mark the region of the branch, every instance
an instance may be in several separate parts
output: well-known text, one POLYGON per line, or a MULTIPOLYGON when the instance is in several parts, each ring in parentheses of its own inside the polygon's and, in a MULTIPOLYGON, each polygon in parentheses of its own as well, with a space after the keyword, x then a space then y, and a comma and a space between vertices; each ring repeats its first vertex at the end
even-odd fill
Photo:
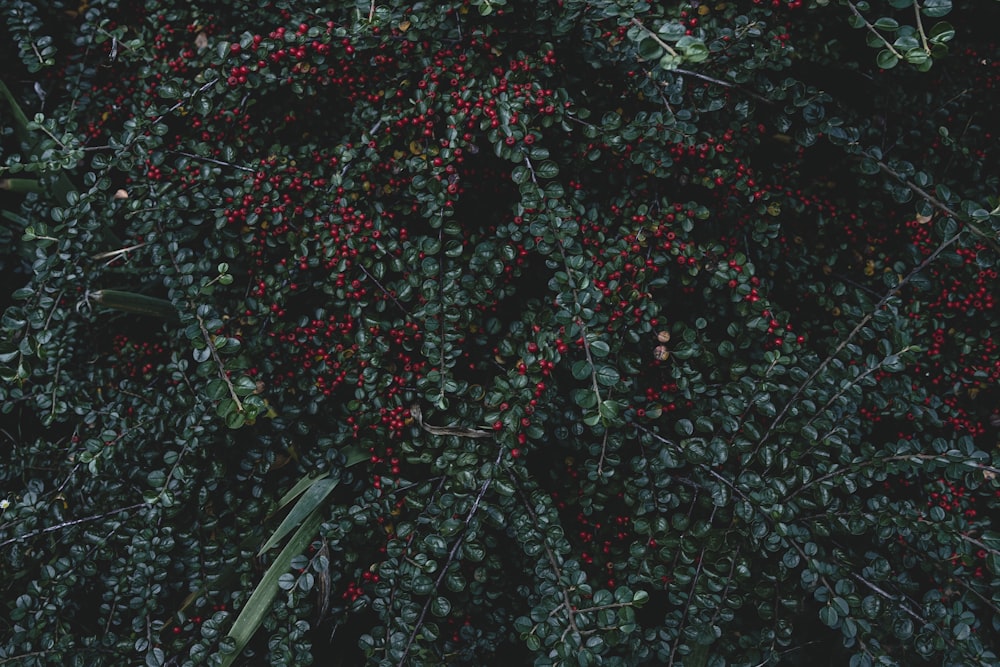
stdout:
POLYGON ((637 26, 647 34, 660 46, 672 56, 679 57, 678 52, 660 38, 652 31, 648 28, 638 19, 633 17, 630 22, 637 26))
POLYGON ((853 14, 859 18, 864 24, 886 47, 894 56, 900 60, 905 60, 904 55, 894 48, 894 46, 880 33, 875 28, 860 12, 854 3, 848 1, 847 4, 853 14))
MULTIPOLYGON (((567 590, 562 584, 562 573, 555 555, 548 545, 548 536, 543 533, 541 542, 547 558, 556 578, 556 583, 562 595, 563 601, 560 606, 565 606, 567 613, 567 626, 566 631, 572 630, 575 634, 581 634, 575 622, 575 612, 567 590)), ((540 525, 536 515, 518 480, 511 475, 511 480, 515 485, 524 508, 535 526, 540 525)), ((557 608, 550 612, 550 616, 556 612, 557 608)))
POLYGON ((885 294, 876 305, 854 328, 806 379, 796 390, 772 422, 752 453, 751 458, 755 456, 787 414, 792 405, 815 379, 837 356, 874 317, 888 301, 891 297, 895 295, 920 272, 936 259, 945 250, 956 242, 960 236, 960 231, 950 238, 943 241, 933 252, 914 268, 894 287, 885 294))
POLYGON ((681 68, 674 68, 673 71, 679 74, 688 75, 705 81, 711 83, 739 91, 769 105, 774 105, 774 102, 759 94, 736 85, 730 82, 712 77, 693 71, 681 68))
POLYGON ((929 55, 932 53, 923 27, 919 4, 918 0, 913 0, 913 6, 915 17, 917 30, 920 35, 922 46, 925 53, 929 55))
POLYGON ((211 335, 208 331, 201 316, 196 314, 197 321, 203 337, 217 366, 219 377, 223 380, 227 387, 231 398, 236 405, 238 411, 242 413, 244 410, 244 406, 235 391, 235 389, 226 372, 224 364, 212 339, 211 335))
POLYGON ((173 153, 192 159, 227 167, 250 173, 255 173, 256 170, 248 167, 227 162, 213 158, 202 156, 184 151, 174 150, 173 153))
POLYGON ((56 525, 41 529, 22 535, 10 538, 0 543, 0 548, 13 543, 63 529, 72 526, 88 522, 95 521, 146 506, 148 503, 138 503, 133 505, 113 510, 109 512, 64 522, 56 525))
MULTIPOLYGON (((440 587, 447 573, 449 566, 454 560, 459 549, 462 545, 470 522, 478 510, 481 501, 492 482, 493 477, 487 477, 480 488, 478 493, 464 520, 465 528, 456 540, 450 551, 446 560, 440 571, 439 575, 435 581, 433 589, 428 593, 428 597, 414 626, 408 638, 398 663, 398 667, 404 667, 407 663, 406 658, 426 617, 433 600, 433 596, 440 587)), ((493 465, 494 469, 500 464, 504 451, 501 446, 493 465)))

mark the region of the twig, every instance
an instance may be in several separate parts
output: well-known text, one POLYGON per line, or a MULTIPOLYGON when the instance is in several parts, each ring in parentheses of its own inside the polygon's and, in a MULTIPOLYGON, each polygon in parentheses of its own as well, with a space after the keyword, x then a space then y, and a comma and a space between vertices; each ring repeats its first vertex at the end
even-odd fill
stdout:
POLYGON ((887 164, 865 151, 864 155, 875 162, 879 169, 894 178, 940 211, 951 217, 964 222, 973 234, 983 239, 991 245, 995 251, 1000 252, 1000 246, 993 237, 981 230, 965 218, 935 197, 911 181, 907 180, 903 175, 893 169, 887 164))
POLYGON ((207 90, 216 84, 220 79, 216 78, 202 85, 193 93, 183 98, 169 108, 163 113, 153 118, 151 122, 154 125, 158 123, 164 118, 178 109, 191 100, 194 96, 207 90))
POLYGON ((106 259, 110 260, 105 264, 109 264, 122 255, 126 254, 131 251, 144 247, 147 242, 142 242, 134 245, 110 251, 95 254, 91 256, 91 259, 99 260, 100 259, 106 259))
POLYGON ((751 454, 751 458, 755 456, 773 432, 782 422, 793 404, 812 383, 818 375, 824 371, 840 353, 874 317, 876 313, 880 312, 883 306, 920 272, 936 259, 945 250, 952 245, 959 239, 962 232, 958 232, 950 238, 943 241, 933 252, 914 268, 893 288, 886 293, 875 306, 854 328, 807 378, 795 391, 769 426, 767 430, 751 454))
POLYGON ((212 339, 211 335, 208 331, 201 316, 196 314, 196 317, 203 337, 217 366, 219 377, 223 380, 227 387, 231 398, 234 402, 238 412, 244 412, 244 406, 235 391, 235 389, 226 372, 224 364, 212 339))
POLYGON ((231 168, 250 173, 255 173, 254 169, 248 167, 227 162, 210 157, 202 156, 184 151, 177 150, 173 150, 172 153, 193 159, 231 168))
MULTIPOLYGON (((466 531, 464 530, 456 540, 441 570, 414 626, 408 638, 398 663, 398 667, 403 667, 407 664, 406 659, 432 603, 434 594, 440 587, 447 573, 449 566, 454 560, 458 550, 464 542, 466 531)), ((464 523, 466 530, 478 510, 481 501, 492 482, 493 477, 488 477, 481 486, 477 495, 465 518, 464 523)), ((499 465, 505 450, 501 447, 494 462, 494 468, 499 465)))
POLYGON ((904 60, 904 56, 889 42, 885 38, 882 34, 878 32, 875 28, 861 13, 857 8, 856 5, 848 0, 847 4, 853 14, 859 18, 864 24, 886 47, 894 56, 900 60, 904 60))
POLYGON ((891 176, 906 186, 912 191, 927 201, 933 206, 949 216, 957 219, 961 219, 960 215, 941 201, 912 182, 907 180, 903 175, 896 171, 879 159, 867 152, 862 154, 874 161, 880 170, 891 176))
POLYGON ((730 82, 712 77, 693 71, 681 68, 675 68, 671 70, 677 73, 694 77, 710 83, 737 90, 769 105, 773 105, 774 102, 752 91, 748 90, 730 82))
MULTIPOLYGON (((557 584, 562 594, 563 601, 560 606, 565 607, 567 614, 567 631, 571 630, 577 634, 581 634, 575 622, 575 613, 567 590, 562 585, 562 573, 555 555, 548 545, 547 536, 543 534, 541 542, 547 558, 555 576, 557 584)), ((534 526, 540 526, 538 518, 534 511, 519 482, 515 477, 511 476, 511 480, 514 484, 524 507, 532 521, 534 526)))
POLYGON ((928 56, 932 53, 922 23, 920 7, 918 0, 913 0, 913 7, 915 15, 916 26, 921 39, 923 50, 928 56))
POLYGON ((411 320, 413 319, 411 315, 407 310, 393 294, 374 276, 362 265, 360 264, 356 264, 368 278, 372 280, 381 291, 392 300, 397 307, 411 320))
POLYGON ((63 522, 59 524, 14 537, 8 539, 0 543, 0 548, 13 543, 63 529, 72 526, 88 522, 95 521, 146 506, 148 503, 138 503, 133 505, 117 509, 106 513, 63 522))
POLYGON ((452 427, 441 427, 428 424, 423 421, 422 411, 418 403, 413 403, 409 409, 410 414, 422 429, 434 435, 476 438, 490 438, 494 436, 494 431, 483 429, 475 429, 452 427))
POLYGON ((654 41, 671 55, 675 57, 679 57, 678 52, 672 47, 661 39, 652 31, 648 28, 638 19, 633 17, 630 22, 637 26, 649 35, 654 41))
MULTIPOLYGON (((689 604, 684 606, 681 619, 677 629, 677 636, 673 644, 670 655, 668 664, 672 665, 675 664, 675 656, 683 635, 682 631, 688 617, 688 612, 691 606, 689 604)), ((698 554, 696 570, 691 582, 691 586, 687 598, 689 602, 694 599, 696 587, 701 574, 706 547, 704 545, 698 554)), ((708 520, 708 524, 711 525, 717 509, 714 505, 711 514, 708 520)))

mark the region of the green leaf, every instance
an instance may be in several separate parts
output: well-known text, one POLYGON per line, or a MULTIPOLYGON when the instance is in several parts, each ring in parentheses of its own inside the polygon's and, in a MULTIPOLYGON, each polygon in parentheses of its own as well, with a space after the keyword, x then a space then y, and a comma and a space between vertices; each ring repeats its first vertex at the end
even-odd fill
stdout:
POLYGON ((583 380, 589 377, 591 373, 591 365, 585 360, 578 360, 571 368, 571 372, 574 378, 578 380, 583 380))
POLYGON ((261 556, 278 543, 315 511, 320 508, 322 503, 338 484, 339 480, 325 478, 318 478, 312 483, 289 513, 275 530, 271 536, 258 551, 257 555, 261 556))
POLYGON ((928 34, 929 39, 932 43, 941 44, 952 40, 955 36, 956 32, 954 27, 949 22, 937 22, 931 29, 928 34))
POLYGON ((943 16, 949 13, 952 9, 952 0, 924 0, 921 9, 921 13, 929 17, 935 18, 943 16))
POLYGON ((831 605, 836 609, 841 616, 848 616, 850 612, 849 606, 847 602, 844 598, 838 597, 834 597, 831 601, 831 605))
POLYGON ((592 352, 593 356, 602 358, 608 356, 611 347, 606 342, 599 340, 589 343, 591 352, 592 352))
POLYGON ((234 663, 262 623, 279 591, 279 579, 290 570, 292 558, 302 553, 312 541, 324 519, 324 513, 318 508, 308 516, 267 570, 233 624, 228 636, 234 646, 234 652, 222 656, 221 663, 222 667, 228 667, 234 663))
POLYGON ((652 38, 648 35, 644 33, 642 38, 638 41, 638 51, 640 58, 651 61, 657 59, 662 55, 663 51, 662 47, 652 38))
POLYGON ((163 83, 158 86, 157 91, 160 96, 165 99, 177 99, 180 95, 180 90, 175 84, 163 83))
POLYGON ((620 379, 620 375, 614 367, 606 365, 604 365, 597 368, 595 372, 596 378, 599 384, 606 386, 614 386, 620 379))
POLYGON ((819 614, 820 620, 829 627, 834 628, 838 627, 840 617, 837 611, 832 606, 828 605, 821 608, 819 614))
POLYGON ((921 48, 917 48, 907 51, 904 55, 908 63, 919 66, 929 63, 931 59, 930 55, 921 48))
POLYGON ((542 178, 554 178, 559 172, 559 168, 557 164, 550 160, 545 160, 536 167, 536 174, 542 178))
POLYGON ((105 289, 90 293, 89 298, 94 303, 110 308, 126 312, 157 317, 175 322, 178 318, 177 310, 171 302, 165 299, 129 292, 105 289))
POLYGON ((590 409, 596 406, 598 401, 599 395, 591 388, 586 389, 577 389, 573 390, 572 395, 574 402, 580 407, 586 409, 590 409))
POLYGON ((618 401, 610 400, 606 400, 601 402, 599 409, 600 416, 607 421, 615 421, 620 414, 621 406, 618 401))
POLYGON ((306 476, 301 479, 279 499, 277 506, 277 510, 284 508, 318 481, 328 477, 329 473, 328 472, 315 476, 306 476))
POLYGON ((661 25, 657 32, 664 41, 675 41, 680 39, 685 36, 688 29, 686 25, 678 21, 671 21, 661 25))
POLYGON ((206 387, 206 393, 211 400, 218 400, 228 395, 228 388, 225 382, 220 378, 216 378, 211 380, 206 387))
POLYGON ((897 354, 887 356, 882 365, 888 372, 898 372, 905 369, 905 365, 897 354))
POLYGON ((431 604, 430 610, 433 615, 440 618, 448 615, 451 610, 451 604, 449 600, 442 596, 437 596, 431 604))
POLYGON ((883 49, 876 55, 876 64, 883 69, 890 69, 894 67, 898 64, 899 60, 892 52, 887 49, 883 49))
POLYGON ((371 456, 369 452, 359 445, 347 445, 340 450, 345 458, 344 467, 352 467, 358 464, 369 461, 371 456))

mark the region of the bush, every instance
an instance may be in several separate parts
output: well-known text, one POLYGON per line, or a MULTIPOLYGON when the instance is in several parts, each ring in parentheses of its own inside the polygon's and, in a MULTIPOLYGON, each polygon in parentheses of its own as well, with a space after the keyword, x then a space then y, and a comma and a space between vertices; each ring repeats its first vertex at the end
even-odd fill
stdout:
POLYGON ((368 664, 735 664, 996 664, 1000 608, 997 349, 998 125, 997 3, 936 0, 645 3, 607 0, 332 3, 314 13, 289 2, 2 2, 8 34, 2 96, 3 203, 2 446, 0 540, 4 566, 0 661, 23 665, 368 664))

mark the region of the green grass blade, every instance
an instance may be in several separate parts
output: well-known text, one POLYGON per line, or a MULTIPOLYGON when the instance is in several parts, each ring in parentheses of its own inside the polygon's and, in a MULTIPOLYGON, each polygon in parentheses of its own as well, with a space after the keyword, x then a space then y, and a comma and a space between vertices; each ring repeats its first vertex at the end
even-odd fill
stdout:
POLYGON ((177 310, 169 300, 134 293, 115 290, 100 290, 90 293, 89 297, 94 303, 110 308, 127 312, 158 317, 175 322, 178 318, 177 310))
POLYGON ((345 467, 351 467, 360 463, 370 461, 371 455, 368 450, 357 445, 348 445, 341 450, 341 451, 345 457, 345 467))
POLYGON ((312 541, 323 521, 324 514, 318 507, 301 525, 267 570, 236 619, 229 633, 229 637, 235 644, 235 652, 222 656, 221 667, 229 667, 238 657, 262 623, 279 591, 278 579, 289 570, 292 559, 297 555, 303 552, 312 541))
MULTIPOLYGON (((13 116, 15 132, 21 142, 31 147, 31 152, 37 152, 37 143, 28 126, 29 120, 17 101, 6 85, 0 80, 0 96, 6 100, 13 116)), ((76 189, 64 170, 60 170, 53 188, 53 193, 58 201, 62 204, 69 204, 70 193, 76 193, 76 189)))
POLYGON ((30 192, 39 193, 44 192, 44 188, 37 180, 20 178, 12 178, 8 179, 0 179, 0 190, 8 191, 16 193, 23 193, 30 192))
POLYGON ((0 96, 6 99, 15 123, 15 131, 19 139, 24 143, 31 143, 31 134, 28 128, 28 119, 12 94, 4 83, 0 80, 0 96))
POLYGON ((21 226, 22 228, 26 228, 29 223, 27 219, 11 211, 6 210, 2 210, 0 213, 0 217, 2 217, 21 226))
POLYGON ((283 508, 317 482, 327 477, 329 473, 323 473, 322 475, 314 476, 305 476, 298 481, 288 492, 286 492, 278 502, 277 511, 283 508))
POLYGON ((337 485, 339 480, 326 478, 315 481, 301 497, 292 509, 275 530, 271 536, 260 549, 257 555, 261 555, 279 543, 288 534, 316 510, 337 485))

